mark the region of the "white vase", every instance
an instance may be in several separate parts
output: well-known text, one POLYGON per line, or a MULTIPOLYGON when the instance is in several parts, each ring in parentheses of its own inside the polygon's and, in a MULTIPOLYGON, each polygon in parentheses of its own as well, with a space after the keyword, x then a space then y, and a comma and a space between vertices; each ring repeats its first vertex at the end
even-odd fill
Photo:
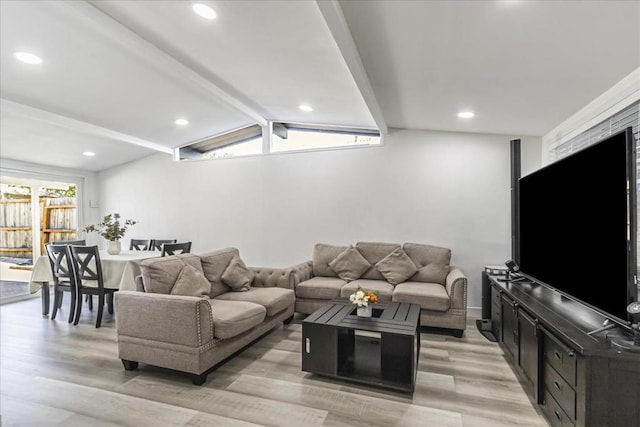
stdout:
POLYGON ((121 251, 121 243, 118 239, 118 241, 108 241, 107 252, 112 255, 116 255, 120 253, 121 251))
POLYGON ((357 315, 360 317, 372 317, 372 308, 370 305, 366 307, 357 308, 357 315))

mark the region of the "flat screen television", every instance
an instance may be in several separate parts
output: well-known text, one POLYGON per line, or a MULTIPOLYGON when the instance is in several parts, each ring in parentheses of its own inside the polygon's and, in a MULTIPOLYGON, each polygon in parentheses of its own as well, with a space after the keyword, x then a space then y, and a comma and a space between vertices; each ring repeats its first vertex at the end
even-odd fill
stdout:
POLYGON ((535 282, 555 289, 565 296, 587 305, 619 324, 628 326, 627 304, 637 299, 636 222, 636 186, 635 143, 631 127, 519 179, 520 215, 519 240, 520 257, 519 263, 522 274, 535 282))

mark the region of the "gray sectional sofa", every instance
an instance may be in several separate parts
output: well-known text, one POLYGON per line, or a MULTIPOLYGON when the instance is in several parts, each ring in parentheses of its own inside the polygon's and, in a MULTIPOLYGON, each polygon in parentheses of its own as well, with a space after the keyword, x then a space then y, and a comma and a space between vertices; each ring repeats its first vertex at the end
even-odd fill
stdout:
POLYGON ((289 323, 294 313, 293 269, 279 269, 248 268, 240 261, 238 249, 229 248, 201 255, 187 254, 144 260, 141 265, 142 274, 137 283, 137 291, 119 291, 115 296, 117 314, 116 321, 118 353, 126 370, 136 369, 140 362, 190 373, 194 384, 203 385, 211 368, 282 322, 289 323))
POLYGON ((467 279, 459 268, 450 266, 451 250, 429 245, 410 243, 400 244, 370 242, 359 242, 354 246, 338 246, 323 244, 316 244, 313 251, 313 257, 310 261, 294 266, 294 286, 296 295, 295 312, 310 314, 333 298, 347 297, 359 287, 366 290, 377 291, 380 303, 389 301, 417 303, 421 305, 421 325, 452 329, 455 337, 461 337, 466 327, 467 291, 467 279))

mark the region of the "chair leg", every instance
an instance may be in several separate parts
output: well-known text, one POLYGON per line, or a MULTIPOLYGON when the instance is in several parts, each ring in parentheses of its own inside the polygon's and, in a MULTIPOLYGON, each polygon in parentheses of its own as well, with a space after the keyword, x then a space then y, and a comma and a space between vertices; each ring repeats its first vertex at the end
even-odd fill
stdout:
POLYGON ((71 299, 70 304, 69 312, 68 323, 72 323, 74 319, 74 316, 76 308, 77 301, 76 300, 76 294, 72 289, 70 299, 71 299))
POLYGON ((114 312, 114 293, 109 293, 108 296, 107 300, 108 312, 109 314, 113 314, 114 312))
POLYGON ((56 317, 59 306, 60 308, 60 303, 62 292, 63 291, 58 291, 54 290, 54 300, 52 313, 51 318, 53 321, 56 317))
POLYGON ((62 306, 64 294, 64 292, 61 292, 60 294, 60 298, 58 302, 58 308, 61 308, 62 306))
POLYGON ((92 311, 93 309, 93 295, 90 294, 85 297, 87 297, 88 305, 89 310, 92 311))
POLYGON ((77 325, 79 322, 79 320, 81 313, 83 302, 83 294, 78 294, 76 300, 76 306, 74 323, 72 324, 77 325))
POLYGON ((42 311, 42 315, 46 317, 49 313, 50 297, 49 283, 48 282, 44 282, 45 283, 42 283, 41 291, 42 311))
POLYGON ((105 300, 105 296, 102 292, 99 296, 98 307, 96 324, 96 328, 99 328, 101 325, 102 318, 105 300))

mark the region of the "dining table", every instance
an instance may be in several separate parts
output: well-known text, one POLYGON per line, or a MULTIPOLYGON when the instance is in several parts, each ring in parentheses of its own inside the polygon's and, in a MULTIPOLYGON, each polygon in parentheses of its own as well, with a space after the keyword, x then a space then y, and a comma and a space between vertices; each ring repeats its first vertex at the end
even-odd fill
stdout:
MULTIPOLYGON (((121 290, 136 290, 135 279, 141 272, 140 264, 143 260, 161 256, 161 252, 157 251, 145 251, 123 250, 118 255, 110 254, 105 250, 99 251, 104 283, 105 287, 114 288, 121 290)), ((34 265, 30 281, 30 292, 35 293, 42 288, 42 316, 48 316, 50 308, 50 288, 49 284, 53 283, 52 273, 49 261, 47 255, 39 256, 34 265)))

